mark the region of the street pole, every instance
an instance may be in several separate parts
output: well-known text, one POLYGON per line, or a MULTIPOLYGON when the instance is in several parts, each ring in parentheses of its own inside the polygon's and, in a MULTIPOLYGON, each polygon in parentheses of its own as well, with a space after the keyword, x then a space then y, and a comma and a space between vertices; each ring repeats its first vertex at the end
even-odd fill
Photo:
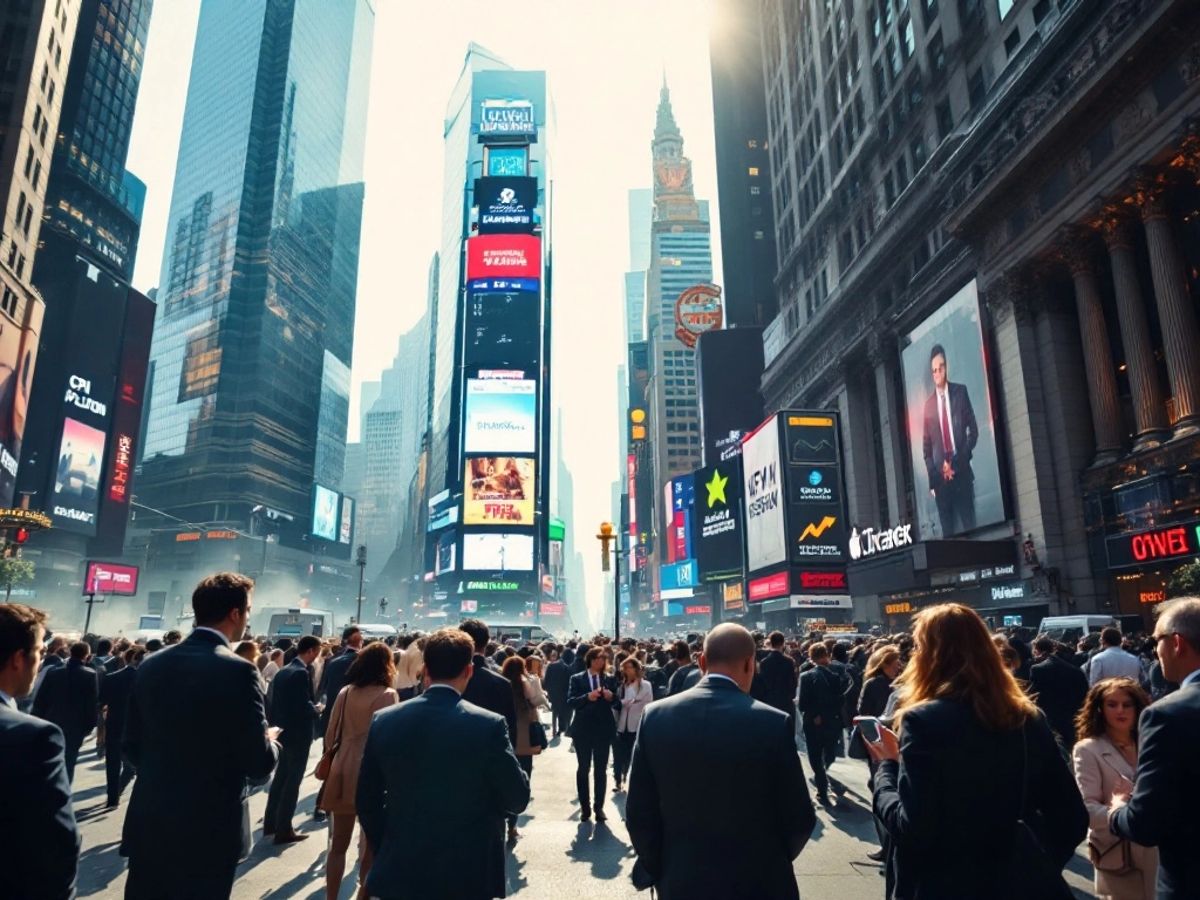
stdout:
POLYGON ((619 643, 620 636, 620 541, 618 537, 615 548, 614 559, 614 644, 619 643))
POLYGON ((356 624, 361 622, 361 611, 363 599, 363 585, 365 569, 365 565, 359 563, 360 575, 357 600, 356 624))
POLYGON ((92 615, 93 605, 95 601, 95 593, 93 592, 88 595, 86 616, 85 621, 84 635, 88 634, 90 630, 90 620, 92 615))

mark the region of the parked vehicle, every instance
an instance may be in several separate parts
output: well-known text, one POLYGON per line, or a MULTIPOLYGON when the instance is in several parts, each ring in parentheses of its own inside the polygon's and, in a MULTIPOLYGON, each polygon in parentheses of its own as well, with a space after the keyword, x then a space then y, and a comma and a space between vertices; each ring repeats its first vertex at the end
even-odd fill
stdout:
POLYGON ((1038 628, 1038 633, 1064 643, 1073 644, 1086 634, 1097 633, 1109 626, 1119 626, 1119 622, 1112 615, 1073 615, 1043 618, 1038 628))

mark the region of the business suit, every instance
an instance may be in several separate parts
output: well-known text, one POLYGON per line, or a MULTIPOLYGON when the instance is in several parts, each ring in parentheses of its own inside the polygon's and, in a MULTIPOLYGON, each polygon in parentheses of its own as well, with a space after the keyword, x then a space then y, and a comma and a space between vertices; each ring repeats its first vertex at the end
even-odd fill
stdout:
POLYGON ((570 728, 571 714, 571 709, 567 702, 568 690, 571 673, 566 662, 560 659, 547 665, 543 681, 545 691, 550 701, 552 710, 552 727, 555 733, 566 731, 570 728))
POLYGON ((674 696, 698 684, 703 674, 696 663, 688 663, 677 668, 671 676, 668 687, 668 696, 674 696))
POLYGON ((416 698, 376 713, 368 734, 356 790, 356 810, 375 857, 366 885, 371 897, 431 900, 484 900, 505 896, 504 816, 523 812, 529 801, 529 781, 514 756, 503 717, 462 700, 448 685, 434 685, 416 698))
POLYGON ((72 781, 79 750, 84 740, 94 730, 97 720, 98 698, 98 675, 79 659, 72 659, 64 666, 60 666, 47 673, 35 699, 32 711, 34 715, 58 725, 62 732, 65 744, 65 759, 68 779, 72 781))
POLYGON ((779 650, 770 650, 759 663, 757 690, 754 694, 755 698, 787 714, 794 727, 796 712, 795 700, 798 684, 798 673, 794 662, 779 650))
POLYGON ((829 778, 826 770, 836 757, 838 743, 843 725, 843 699, 846 686, 841 677, 827 665, 816 665, 800 676, 799 708, 802 714, 802 725, 808 756, 819 798, 827 798, 830 782, 837 793, 845 793, 845 788, 839 780, 829 778))
POLYGON ((662 900, 726 900, 730 898, 796 898, 798 894, 792 863, 805 845, 815 825, 815 814, 785 714, 747 696, 730 680, 709 675, 693 689, 650 705, 644 712, 634 751, 626 809, 626 824, 640 863, 654 880, 662 900))
POLYGON ((81 841, 72 806, 72 791, 65 764, 65 741, 57 725, 23 713, 0 701, 0 818, 0 835, 4 836, 5 858, 0 890, 7 897, 46 900, 67 900, 74 897, 78 858, 81 841))
POLYGON ((1159 866, 1157 886, 1159 900, 1183 900, 1200 896, 1200 821, 1195 812, 1196 785, 1200 782, 1200 676, 1194 672, 1177 691, 1152 704, 1143 711, 1139 723, 1139 759, 1134 791, 1127 804, 1110 815, 1110 827, 1113 832, 1144 846, 1159 848, 1159 866))
POLYGON ((242 846, 243 802, 247 780, 261 780, 272 772, 278 750, 267 737, 261 681, 255 666, 233 653, 224 637, 209 629, 198 628, 181 643, 147 657, 137 672, 124 735, 123 750, 138 772, 123 830, 123 851, 130 861, 126 900, 169 897, 173 900, 212 900, 230 895, 242 846))
POLYGON ((486 659, 480 653, 473 656, 474 672, 461 698, 479 707, 503 716, 506 721, 510 742, 515 746, 517 739, 517 723, 516 710, 511 686, 508 680, 488 667, 486 659))
POLYGON ((971 460, 979 435, 975 416, 967 388, 963 384, 947 382, 948 407, 950 419, 947 430, 951 439, 947 441, 943 426, 944 403, 935 389, 926 400, 924 411, 923 456, 927 471, 929 487, 934 492, 941 525, 941 537, 949 537, 972 530, 975 526, 974 481, 971 460), (942 465, 948 461, 954 474, 953 480, 945 480, 942 465))
POLYGON ((281 728, 279 762, 269 790, 264 819, 264 834, 286 835, 294 832, 292 824, 301 784, 307 765, 316 724, 320 718, 315 705, 311 676, 302 659, 296 658, 281 670, 272 681, 270 689, 269 718, 271 724, 281 728))
POLYGON ((900 734, 900 761, 882 761, 875 776, 874 809, 890 836, 887 876, 888 896, 901 900, 961 900, 965 896, 985 900, 1013 897, 1049 897, 1055 886, 1032 883, 1033 860, 1014 861, 1009 855, 1019 817, 1036 830, 1051 869, 1061 871, 1086 833, 1088 815, 1075 781, 1044 718, 1039 715, 1020 729, 999 733, 983 726, 968 702, 941 698, 904 711, 900 734), (1028 805, 1020 809, 1023 792, 1028 805))
POLYGON ((100 704, 107 707, 106 727, 109 744, 105 758, 106 768, 107 803, 111 806, 117 805, 123 790, 133 778, 134 772, 122 754, 121 742, 137 671, 134 666, 127 666, 122 669, 103 678, 100 693, 100 704))
POLYGON ((346 676, 350 666, 357 657, 357 649, 348 646, 341 654, 329 660, 323 668, 316 696, 325 705, 320 717, 320 735, 327 733, 334 702, 346 682, 346 676))
POLYGON ((568 704, 574 709, 570 735, 573 739, 577 762, 576 783, 582 816, 590 816, 593 806, 589 792, 588 771, 591 767, 595 793, 594 809, 598 814, 602 809, 607 788, 606 770, 616 729, 615 711, 621 707, 615 679, 605 675, 596 675, 586 671, 573 675, 569 684, 568 704), (590 700, 593 681, 601 688, 612 692, 612 700, 606 700, 601 694, 597 700, 590 700))
POLYGON ((1069 751, 1075 741, 1075 718, 1082 707, 1088 691, 1088 679, 1080 669, 1054 655, 1049 655, 1033 665, 1030 670, 1030 691, 1052 730, 1069 751))

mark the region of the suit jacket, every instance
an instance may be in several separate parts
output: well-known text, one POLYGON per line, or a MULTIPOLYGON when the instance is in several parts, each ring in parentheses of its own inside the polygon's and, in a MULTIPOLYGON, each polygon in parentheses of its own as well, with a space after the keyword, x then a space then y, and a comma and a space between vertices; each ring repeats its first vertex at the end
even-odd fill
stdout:
POLYGON ((554 706, 562 706, 566 704, 567 699, 569 682, 571 675, 570 669, 564 661, 560 659, 547 665, 543 681, 543 685, 546 693, 554 706))
POLYGON ((1059 737, 1068 749, 1074 744, 1075 735, 1074 718, 1082 707, 1088 691, 1088 679, 1080 669, 1052 654, 1032 666, 1030 670, 1030 690, 1037 704, 1042 710, 1050 727, 1059 737))
POLYGON ((1200 821, 1195 812, 1194 796, 1200 775, 1200 683, 1193 681, 1143 710, 1139 724, 1139 759, 1134 791, 1127 804, 1111 815, 1110 826, 1113 831, 1144 847, 1159 847, 1158 900, 1179 900, 1200 896, 1200 855, 1195 851, 1200 845, 1200 821))
POLYGON ((107 717, 108 739, 114 747, 119 747, 137 673, 137 669, 132 666, 127 666, 117 672, 104 677, 100 693, 100 704, 107 707, 107 717))
POLYGON ((691 663, 678 667, 671 676, 668 688, 668 696, 673 696, 696 685, 704 675, 697 664, 691 663))
POLYGON ((803 724, 806 729, 818 728, 828 730, 836 730, 842 726, 843 699, 846 689, 846 685, 838 674, 828 666, 815 666, 800 676, 799 708, 803 715, 803 724), (816 717, 821 719, 820 726, 815 723, 816 717))
POLYGON ((98 677, 95 671, 77 660, 71 660, 64 666, 59 666, 47 673, 35 699, 32 711, 34 715, 58 725, 66 739, 81 742, 95 727, 97 720, 98 696, 98 677))
POLYGON ((4 799, 0 807, 0 835, 4 835, 5 859, 1 892, 10 897, 67 900, 74 897, 78 857, 81 841, 72 806, 72 792, 65 768, 65 745, 62 733, 57 725, 17 711, 0 702, 0 794, 4 799))
POLYGON ((1087 831, 1088 814, 1074 779, 1048 725, 1040 715, 1019 729, 1001 734, 983 727, 967 702, 943 698, 906 710, 901 718, 900 761, 882 761, 874 776, 874 810, 891 838, 887 866, 888 896, 901 900, 959 900, 968 895, 979 900, 1017 896, 1034 896, 1006 856, 1013 843, 1019 817, 1034 826, 1052 866, 1064 867, 1087 831), (1024 782, 1027 808, 1020 810, 1024 782))
POLYGON ((226 642, 212 631, 197 629, 179 644, 146 657, 137 673, 125 728, 123 750, 138 772, 123 829, 123 853, 156 869, 191 871, 201 862, 227 864, 240 858, 242 847, 242 801, 247 780, 261 781, 273 772, 278 748, 267 738, 263 693, 257 667, 233 653, 226 642))
POLYGON ((591 673, 585 671, 572 676, 569 684, 568 705, 574 709, 569 735, 574 739, 584 741, 597 741, 610 740, 616 734, 616 720, 615 713, 621 707, 616 679, 605 675, 599 675, 601 686, 613 692, 613 699, 606 702, 602 696, 594 702, 587 697, 591 690, 591 673))
POLYGON ((368 734, 356 791, 356 810, 375 857, 366 885, 371 896, 428 900, 483 900, 505 896, 504 816, 522 812, 529 802, 529 783, 514 754, 503 717, 464 701, 449 687, 433 687, 418 697, 376 713, 368 734))
POLYGON ((314 730, 320 718, 315 706, 312 682, 308 669, 298 657, 282 669, 271 682, 269 693, 269 723, 281 728, 280 744, 291 747, 311 744, 314 737, 314 730))
POLYGON ((795 700, 798 682, 798 672, 793 661, 778 650, 771 650, 759 664, 759 682, 755 698, 794 717, 796 710, 795 700))
POLYGON ((482 655, 476 654, 473 659, 474 665, 474 673, 461 698, 476 706, 501 715, 506 720, 510 741, 515 744, 517 733, 517 719, 511 684, 507 679, 487 666, 487 661, 482 655))
POLYGON ((342 688, 346 683, 346 676, 349 668, 358 655, 356 649, 347 647, 345 651, 329 660, 324 667, 316 694, 317 698, 326 704, 320 716, 320 734, 324 735, 328 731, 333 705, 342 688))
POLYGON ((943 484, 942 467, 944 461, 949 460, 957 480, 973 481, 973 474, 970 464, 979 435, 975 416, 966 386, 958 383, 947 382, 954 453, 948 456, 944 448, 938 397, 936 390, 927 398, 924 409, 923 455, 927 470, 930 489, 937 491, 943 484))
POLYGON ((644 713, 633 757, 626 808, 626 825, 640 862, 655 882, 662 900, 726 900, 730 898, 796 898, 798 894, 792 864, 813 832, 815 815, 794 741, 794 732, 785 714, 750 698, 728 679, 709 677, 692 689, 650 705, 644 713))

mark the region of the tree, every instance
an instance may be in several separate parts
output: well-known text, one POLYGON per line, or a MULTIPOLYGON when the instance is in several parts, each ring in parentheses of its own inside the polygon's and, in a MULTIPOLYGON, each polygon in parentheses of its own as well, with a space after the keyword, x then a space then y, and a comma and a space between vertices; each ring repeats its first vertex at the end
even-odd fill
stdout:
POLYGON ((1168 580, 1166 591, 1168 598, 1184 596, 1200 596, 1200 559, 1177 567, 1168 580))
POLYGON ((5 602, 9 602, 12 587, 33 582, 35 571, 34 562, 16 557, 0 558, 0 583, 5 589, 5 602))

